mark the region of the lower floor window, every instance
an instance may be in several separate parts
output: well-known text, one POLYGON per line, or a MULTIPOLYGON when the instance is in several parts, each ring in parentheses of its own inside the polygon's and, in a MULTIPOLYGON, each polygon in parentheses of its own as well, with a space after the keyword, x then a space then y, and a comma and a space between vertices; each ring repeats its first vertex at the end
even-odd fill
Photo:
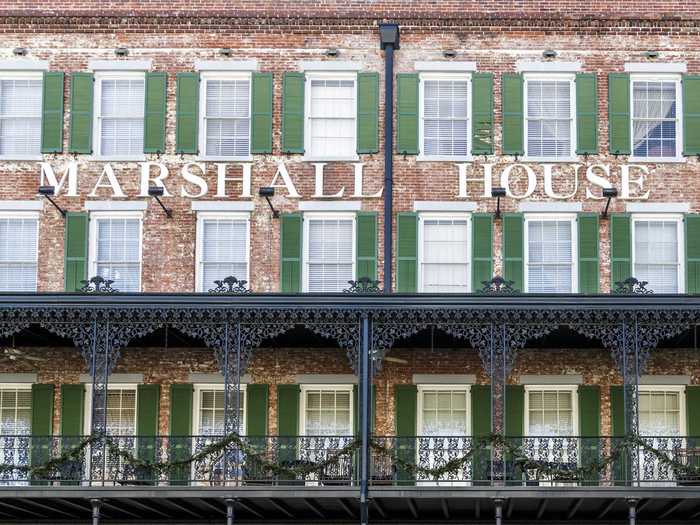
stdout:
POLYGON ((27 387, 18 387, 2 386, 0 389, 0 432, 3 436, 24 435, 31 434, 32 402, 31 388, 27 387))
POLYGON ((527 422, 526 429, 529 436, 570 436, 575 434, 574 417, 575 390, 571 388, 564 389, 550 388, 528 388, 526 392, 527 396, 527 405, 526 412, 527 422))
POLYGON ((662 437, 678 436, 682 434, 681 423, 681 392, 677 390, 640 390, 639 395, 639 426, 640 434, 644 435, 662 437))
POLYGON ((456 293, 467 293, 469 289, 470 276, 469 263, 469 236, 468 221, 465 216, 460 217, 438 216, 421 216, 421 240, 420 269, 421 291, 429 293, 451 292, 456 293))
POLYGON ((90 245, 91 261, 91 276, 98 275, 106 279, 114 281, 113 287, 122 292, 140 292, 141 270, 141 214, 132 212, 112 215, 95 214, 91 219, 90 245))
POLYGON ((354 280, 355 242, 355 224, 354 215, 350 214, 326 215, 310 215, 304 217, 305 227, 306 251, 305 255, 306 269, 305 289, 309 292, 340 292, 348 287, 348 281, 354 280))
POLYGON ((535 218, 527 218, 527 258, 526 262, 527 278, 527 292, 532 293, 574 293, 575 272, 574 263, 574 220, 570 218, 551 218, 545 219, 535 218))
POLYGON ((303 389, 303 435, 318 436, 324 435, 335 436, 345 436, 352 435, 353 428, 352 409, 352 399, 353 395, 352 386, 343 387, 311 387, 303 389))
POLYGON ((136 431, 136 390, 131 388, 120 389, 109 389, 107 396, 107 433, 119 436, 128 436, 135 435, 136 431))
POLYGON ((30 216, 22 217, 18 211, 10 215, 0 216, 0 291, 13 291, 34 292, 37 288, 37 272, 38 222, 37 216, 30 216))
MULTIPOLYGON (((196 426, 195 433, 202 435, 223 435, 225 432, 225 392, 223 386, 219 387, 205 387, 197 388, 197 398, 195 418, 196 426)), ((245 428, 245 388, 240 388, 238 401, 239 409, 239 424, 241 431, 245 428)), ((235 410, 235 406, 231 406, 229 410, 235 410)), ((235 404, 235 397, 232 403, 235 404)))
POLYGON ((633 223, 634 247, 634 277, 641 281, 647 281, 650 289, 657 293, 679 293, 682 289, 680 284, 681 276, 680 250, 682 245, 680 241, 682 220, 673 218, 665 219, 654 219, 636 218, 633 223))
POLYGON ((469 435, 468 391, 467 387, 436 386, 419 387, 420 418, 418 431, 420 436, 465 436, 469 435))

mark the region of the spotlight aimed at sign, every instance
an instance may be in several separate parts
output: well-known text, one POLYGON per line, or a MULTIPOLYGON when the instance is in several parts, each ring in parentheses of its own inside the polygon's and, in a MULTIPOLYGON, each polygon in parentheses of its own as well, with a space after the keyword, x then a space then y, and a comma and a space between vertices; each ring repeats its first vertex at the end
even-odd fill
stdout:
POLYGON ((545 59, 553 59, 557 57, 557 52, 553 50, 545 50, 542 55, 545 59))
POLYGON ((166 208, 160 199, 164 194, 164 188, 161 186, 149 186, 148 193, 149 196, 154 198, 158 203, 165 213, 168 218, 172 218, 172 209, 166 208))
POLYGON ((654 50, 648 50, 650 51, 646 51, 644 56, 649 59, 657 59, 659 56, 659 52, 654 50))
POLYGON ((273 218, 279 218, 279 212, 274 207, 270 199, 270 198, 274 196, 275 192, 274 187, 261 187, 259 190, 259 196, 265 198, 272 212, 273 218))
POLYGON ((608 212, 611 201, 612 198, 616 198, 618 195, 618 190, 615 188, 603 188, 602 192, 602 196, 607 199, 606 205, 604 210, 601 215, 601 218, 605 218, 608 216, 608 212))
POLYGON ((457 56, 457 52, 455 50, 450 49, 442 51, 443 57, 450 59, 454 58, 457 56))
POLYGON ((13 49, 13 55, 18 56, 25 56, 29 53, 28 52, 27 48, 22 47, 18 47, 13 49))
POLYGON ((55 186, 40 186, 38 190, 38 195, 42 196, 48 200, 61 214, 65 219, 66 215, 66 211, 57 205, 57 204, 52 198, 55 194, 55 186))
POLYGON ((223 48, 219 50, 220 55, 226 57, 231 57, 233 53, 231 49, 229 48, 223 48))
POLYGON ((495 215, 496 220, 501 218, 500 203, 500 198, 506 197, 506 189, 502 187, 494 187, 491 192, 491 196, 497 199, 497 207, 495 215))
POLYGON ((128 56, 129 52, 127 48, 125 47, 120 47, 115 49, 115 55, 119 57, 123 57, 128 56))
POLYGON ((330 48, 325 51, 325 56, 333 58, 337 57, 339 54, 339 50, 336 48, 330 48))

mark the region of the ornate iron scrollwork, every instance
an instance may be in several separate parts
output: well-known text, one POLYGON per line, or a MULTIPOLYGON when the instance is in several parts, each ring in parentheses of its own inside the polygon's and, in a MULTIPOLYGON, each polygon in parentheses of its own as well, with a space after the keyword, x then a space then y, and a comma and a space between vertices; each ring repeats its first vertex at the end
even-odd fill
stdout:
POLYGON ((646 288, 648 281, 640 281, 633 277, 631 277, 623 281, 619 281, 615 283, 615 287, 614 294, 631 295, 645 295, 654 294, 653 290, 646 288))
POLYGON ((106 279, 98 275, 93 277, 88 280, 82 280, 81 282, 82 286, 79 291, 83 293, 101 293, 99 294, 115 293, 119 291, 111 286, 115 281, 106 279))
POLYGON ((247 287, 247 280, 240 280, 233 276, 229 276, 221 280, 215 280, 214 282, 217 286, 207 291, 212 294, 248 294, 252 292, 247 287))
POLYGON ((483 287, 478 293, 488 295, 511 295, 520 293, 521 292, 514 287, 515 282, 506 280, 499 276, 495 276, 494 278, 488 281, 482 281, 483 287))
POLYGON ((379 285, 380 281, 371 279, 365 276, 360 278, 357 280, 349 280, 348 283, 350 287, 342 291, 345 293, 368 294, 381 293, 381 289, 379 285))

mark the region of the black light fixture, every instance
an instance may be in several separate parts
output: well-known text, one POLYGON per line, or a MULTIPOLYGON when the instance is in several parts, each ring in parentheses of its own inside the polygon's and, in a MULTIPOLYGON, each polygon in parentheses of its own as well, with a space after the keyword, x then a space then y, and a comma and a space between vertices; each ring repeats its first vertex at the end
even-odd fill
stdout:
POLYGON ((261 187, 259 190, 259 196, 265 198, 272 212, 273 218, 279 218, 279 211, 276 210, 272 204, 270 198, 273 197, 275 192, 274 187, 261 187))
POLYGON ((221 48, 219 52, 222 56, 228 57, 232 56, 232 49, 230 48, 221 48))
POLYGON ((501 218, 500 203, 500 198, 506 196, 506 189, 502 187, 494 187, 491 191, 491 196, 497 199, 497 207, 495 215, 495 218, 499 219, 501 218))
POLYGON ((119 57, 121 57, 128 56, 129 52, 127 48, 125 47, 119 47, 115 49, 115 55, 119 57))
POLYGON ((655 59, 659 57, 659 52, 655 50, 649 50, 645 52, 645 57, 649 59, 655 59))
POLYGON ((443 57, 451 59, 456 57, 457 56, 457 52, 455 50, 451 49, 447 49, 442 52, 443 56, 443 57))
POLYGON ((553 50, 545 50, 542 54, 543 57, 547 59, 551 59, 556 58, 557 54, 557 52, 553 50))
POLYGON ((615 188, 603 188, 602 193, 603 197, 607 199, 606 205, 604 210, 601 215, 602 219, 603 218, 607 217, 610 204, 612 198, 618 197, 618 190, 615 188))
POLYGON ((164 188, 161 186, 149 186, 148 195, 154 198, 158 203, 165 213, 168 218, 172 218, 172 209, 166 208, 160 199, 164 194, 164 188))
POLYGON ((13 49, 13 55, 18 56, 25 56, 29 53, 28 52, 27 48, 22 47, 18 47, 13 49))
POLYGON ((324 54, 329 57, 337 57, 339 54, 339 50, 336 48, 330 48, 326 50, 324 54))
POLYGON ((52 198, 55 194, 55 186, 40 186, 38 190, 38 194, 46 198, 61 214, 65 219, 66 215, 66 211, 57 205, 57 204, 52 198))

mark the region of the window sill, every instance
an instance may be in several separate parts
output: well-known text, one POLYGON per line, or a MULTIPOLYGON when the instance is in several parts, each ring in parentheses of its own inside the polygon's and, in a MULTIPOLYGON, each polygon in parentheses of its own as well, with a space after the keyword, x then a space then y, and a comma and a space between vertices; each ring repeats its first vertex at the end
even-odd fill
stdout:
POLYGON ((249 156, 228 157, 206 156, 197 156, 195 160, 205 162, 253 162, 253 155, 247 155, 249 156))
POLYGON ((0 161, 40 161, 44 160, 43 155, 7 155, 3 156, 0 156, 0 161))
POLYGON ((474 158, 472 155, 462 157, 446 156, 423 156, 419 155, 416 157, 416 161, 421 162, 473 162, 474 158))
POLYGON ((350 157, 334 157, 326 158, 308 157, 304 156, 301 160, 303 162, 315 162, 319 163, 324 162, 356 162, 360 160, 359 156, 355 155, 350 157))
POLYGON ((138 156, 129 157, 123 156, 93 156, 88 159, 94 161, 107 162, 144 162, 147 160, 146 155, 142 155, 138 156))
POLYGON ((564 157, 559 158, 553 157, 536 157, 524 156, 519 159, 520 162, 545 163, 571 163, 578 162, 578 158, 574 156, 564 157))
POLYGON ((640 157, 628 156, 628 163, 642 163, 665 164, 682 164, 687 162, 687 157, 664 157, 660 158, 652 157, 640 157))

